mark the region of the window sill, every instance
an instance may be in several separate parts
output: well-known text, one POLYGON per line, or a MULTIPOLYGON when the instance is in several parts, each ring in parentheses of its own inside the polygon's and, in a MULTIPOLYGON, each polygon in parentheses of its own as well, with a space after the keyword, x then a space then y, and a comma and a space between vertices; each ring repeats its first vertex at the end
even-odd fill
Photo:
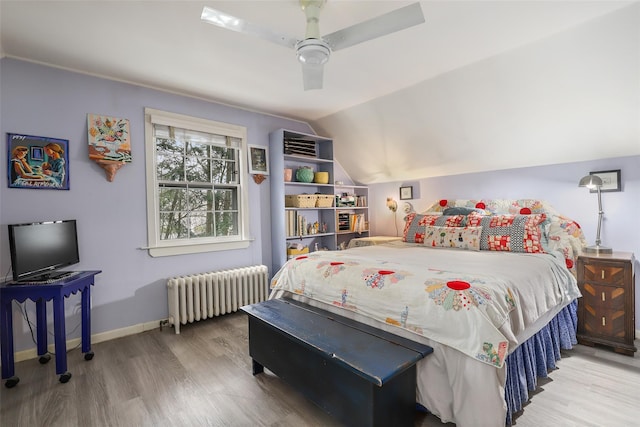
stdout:
POLYGON ((157 247, 152 247, 142 248, 148 250, 150 256, 155 257, 171 256, 188 254, 210 252, 243 249, 248 248, 252 240, 241 240, 239 241, 227 242, 181 245, 157 247))

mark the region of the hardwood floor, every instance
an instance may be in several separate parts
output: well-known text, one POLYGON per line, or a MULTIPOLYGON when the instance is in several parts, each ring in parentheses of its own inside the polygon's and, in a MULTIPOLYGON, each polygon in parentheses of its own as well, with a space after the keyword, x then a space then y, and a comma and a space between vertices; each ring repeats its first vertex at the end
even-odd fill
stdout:
MULTIPOLYGON (((55 361, 41 366, 36 359, 16 363, 16 372, 21 382, 11 390, 0 386, 0 426, 270 426, 274 427, 323 426, 337 425, 332 419, 269 372, 253 377, 247 344, 247 318, 242 312, 183 326, 180 335, 175 335, 173 329, 156 330, 93 345, 95 356, 92 361, 84 361, 79 348, 68 353, 69 370, 73 376, 67 384, 60 384, 55 373, 55 361)), ((558 369, 552 372, 549 379, 541 380, 539 389, 515 420, 517 427, 550 426, 604 426, 608 427, 640 425, 640 357, 621 356, 605 348, 592 348, 578 345, 574 350, 564 353, 558 369)), ((443 426, 439 419, 432 415, 418 413, 415 425, 423 427, 443 426)))

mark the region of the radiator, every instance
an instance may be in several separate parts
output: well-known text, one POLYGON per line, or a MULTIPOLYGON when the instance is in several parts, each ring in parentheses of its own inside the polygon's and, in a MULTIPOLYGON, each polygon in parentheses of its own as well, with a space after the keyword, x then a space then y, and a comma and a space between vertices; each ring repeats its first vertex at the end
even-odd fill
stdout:
POLYGON ((258 265, 170 278, 167 283, 168 292, 169 324, 174 326, 176 335, 180 333, 180 324, 185 324, 238 311, 241 306, 266 300, 268 295, 268 268, 263 265, 258 265))

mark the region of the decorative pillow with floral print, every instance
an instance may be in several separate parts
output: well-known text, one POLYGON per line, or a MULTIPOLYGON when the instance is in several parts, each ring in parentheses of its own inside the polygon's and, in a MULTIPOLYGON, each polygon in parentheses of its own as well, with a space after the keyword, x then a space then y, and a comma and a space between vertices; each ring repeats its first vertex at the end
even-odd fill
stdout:
POLYGON ((424 243, 425 227, 428 226, 445 226, 458 227, 462 226, 465 216, 461 215, 443 216, 445 215, 424 215, 415 213, 411 213, 405 217, 405 225, 403 235, 403 241, 410 243, 424 243))
POLYGON ((435 226, 425 226, 424 246, 454 248, 479 251, 480 249, 480 242, 482 227, 457 227, 435 226))

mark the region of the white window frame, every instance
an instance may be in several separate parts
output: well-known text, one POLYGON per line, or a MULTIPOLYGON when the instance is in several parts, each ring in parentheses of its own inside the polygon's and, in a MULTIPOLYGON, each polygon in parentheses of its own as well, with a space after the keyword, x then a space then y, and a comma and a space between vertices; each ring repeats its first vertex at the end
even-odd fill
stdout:
POLYGON ((249 203, 247 179, 247 129, 242 126, 225 123, 147 108, 145 108, 145 147, 147 195, 148 248, 150 256, 155 257, 239 249, 247 248, 250 244, 249 219, 248 207, 249 203), (157 169, 154 134, 154 124, 162 125, 202 132, 233 137, 241 139, 241 146, 239 150, 237 162, 239 175, 238 192, 239 190, 238 211, 239 232, 238 236, 219 238, 221 237, 173 240, 161 240, 159 234, 159 185, 157 179, 157 169))

